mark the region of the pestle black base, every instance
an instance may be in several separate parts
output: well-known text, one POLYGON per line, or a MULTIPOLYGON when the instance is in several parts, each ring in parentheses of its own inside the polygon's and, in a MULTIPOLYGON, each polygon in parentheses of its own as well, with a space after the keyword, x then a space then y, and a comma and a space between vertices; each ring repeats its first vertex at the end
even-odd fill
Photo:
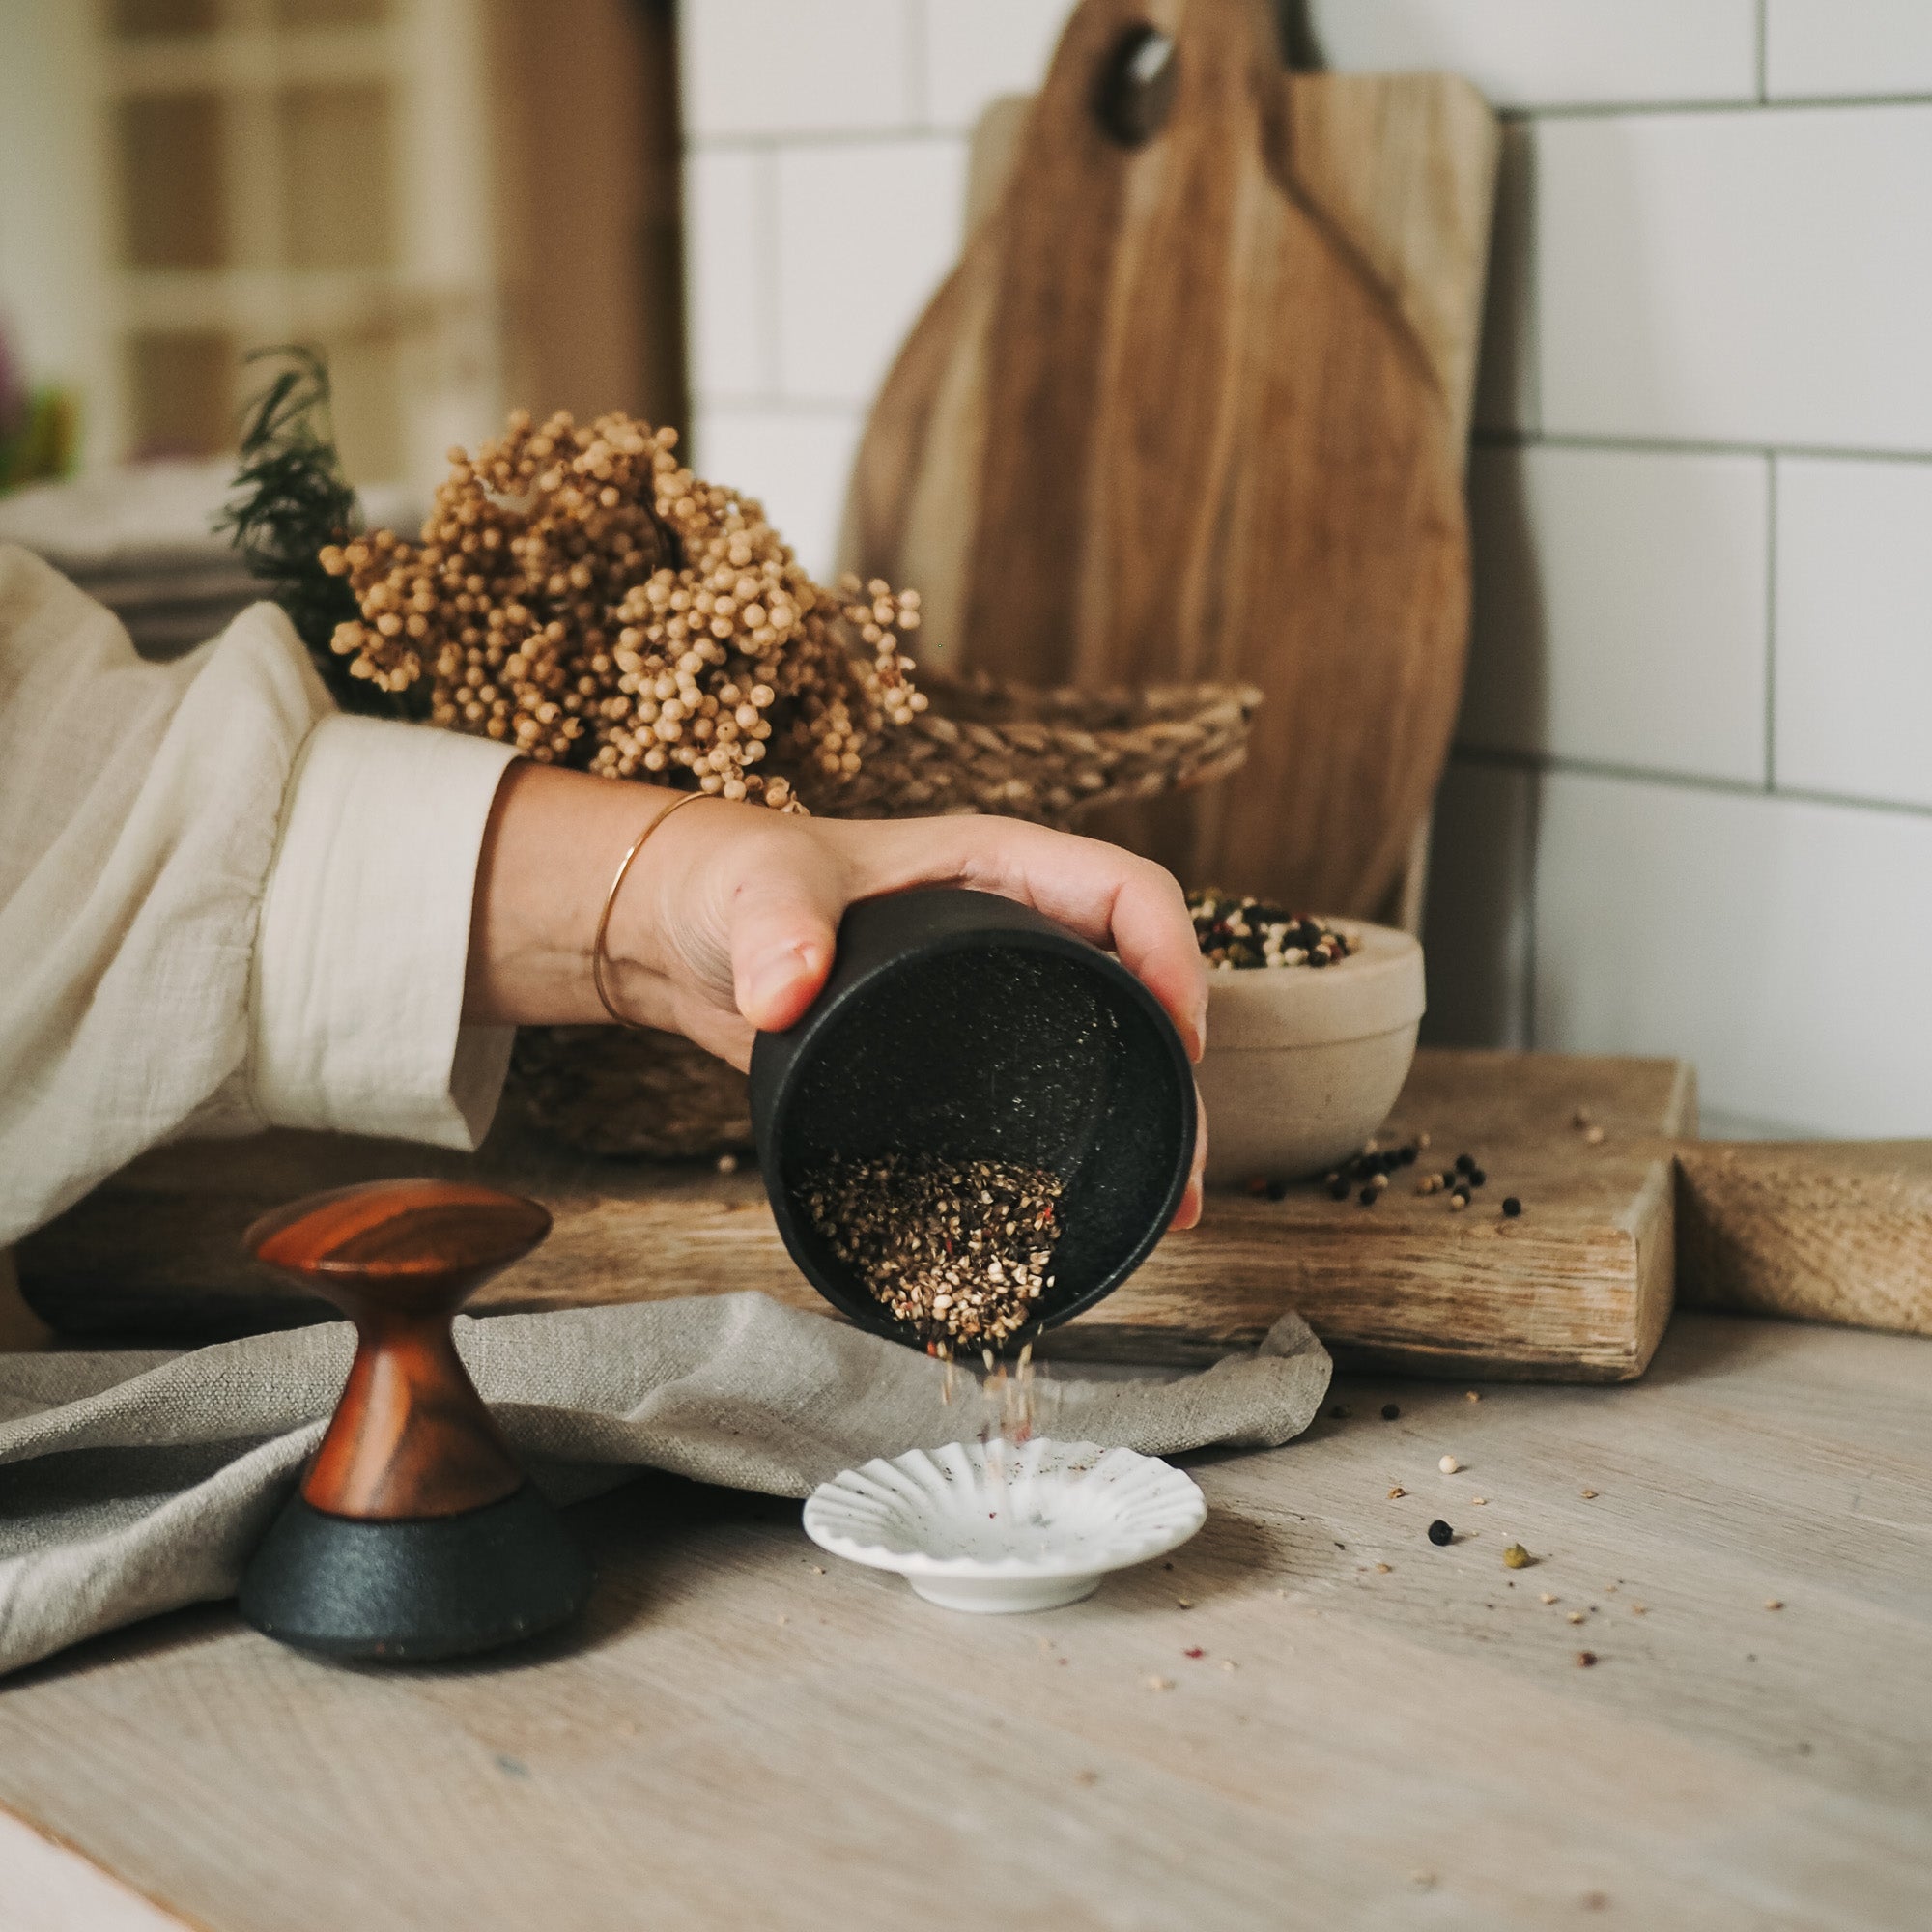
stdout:
POLYGON ((565 1622, 582 1606, 594 1577, 588 1559, 549 1503, 527 1481, 507 1498, 449 1517, 396 1520, 351 1519, 319 1511, 296 1493, 278 1516, 243 1574, 239 1594, 240 1614, 257 1631, 288 1645, 341 1660, 421 1662, 463 1656, 524 1640, 565 1622))

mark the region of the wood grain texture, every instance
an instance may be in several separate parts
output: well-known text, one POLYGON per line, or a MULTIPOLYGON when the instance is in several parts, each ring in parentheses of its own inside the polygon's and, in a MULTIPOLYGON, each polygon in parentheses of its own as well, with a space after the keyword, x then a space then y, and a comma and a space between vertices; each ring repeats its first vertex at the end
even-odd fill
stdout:
POLYGON ((1679 1265, 1686 1295, 1701 1304, 1932 1335, 1932 1141, 1716 1144, 1681 1150, 1678 1160, 1679 1265))
POLYGON ((537 1647, 528 1663, 377 1674, 329 1668, 253 1636, 220 1606, 183 1614, 48 1662, 0 1690, 0 1800, 210 1932, 509 1932, 769 1926, 780 1932, 1123 1932, 1319 1927, 1669 1928, 1669 1932, 1908 1932, 1932 1921, 1932 1604, 1924 1525, 1932 1517, 1932 1342, 1696 1314, 1679 1319, 1644 1381, 1608 1389, 1430 1384, 1346 1378, 1309 1434, 1275 1453, 1188 1458, 1210 1506, 1205 1531, 1171 1559, 1111 1577, 1092 1601, 1046 1616, 957 1617, 918 1603, 897 1578, 837 1562, 805 1542, 795 1506, 648 1478, 576 1515, 603 1577, 579 1638, 537 1647), (1499 1551, 1518 1539, 1538 1561, 1509 1573, 1499 1551), (1458 1531, 1446 1549, 1422 1536, 1435 1515, 1458 1531))
MULTIPOLYGON (((1343 1359, 1406 1365, 1420 1371, 1609 1380, 1641 1373, 1670 1309, 1673 1203, 1668 1179, 1672 1138, 1695 1128, 1694 1080, 1679 1063, 1423 1051, 1384 1136, 1430 1130, 1435 1159, 1471 1151, 1491 1176, 1477 1205, 1461 1216, 1399 1184, 1373 1209, 1303 1186, 1277 1204, 1237 1194, 1211 1196, 1202 1228, 1168 1237, 1116 1293, 1047 1340, 1049 1353, 1103 1359, 1196 1359, 1255 1342, 1284 1310, 1299 1309, 1343 1359), (1607 1132, 1603 1146, 1587 1148, 1570 1122, 1583 1105, 1607 1132), (1504 1221, 1497 1204, 1512 1191, 1526 1204, 1521 1220, 1504 1221)), ((274 1202, 320 1187, 431 1167, 544 1200, 557 1224, 542 1252, 480 1291, 472 1311, 525 1309, 757 1289, 790 1305, 826 1312, 782 1250, 757 1176, 581 1159, 532 1138, 507 1114, 475 1159, 400 1145, 287 1134, 213 1150, 177 1146, 148 1156, 21 1246, 21 1280, 33 1306, 66 1334, 213 1334, 316 1317, 314 1304, 291 1301, 242 1261, 232 1233, 274 1202)))
POLYGON ((548 1211, 532 1201, 469 1183, 412 1178, 353 1186, 299 1198, 258 1218, 242 1239, 242 1251, 300 1291, 322 1293, 356 1326, 357 1346, 335 1412, 301 1484, 301 1494, 312 1507, 337 1516, 384 1520, 449 1517, 502 1500, 523 1486, 523 1473, 456 1351, 451 1320, 472 1291, 539 1245, 553 1225, 548 1211))
POLYGON ((1084 0, 1033 103, 989 115, 975 170, 975 202, 993 201, 882 389, 855 469, 844 561, 923 590, 925 650, 937 661, 1028 682, 1104 686, 1214 677, 1252 680, 1267 694, 1240 785, 1107 813, 1097 829, 1158 856, 1184 877, 1371 917, 1403 875, 1439 774, 1460 690, 1467 611, 1467 559, 1461 484, 1496 152, 1495 123, 1473 90, 1452 77, 1287 75, 1262 0, 1084 0), (1156 139, 1131 149, 1109 139, 1091 109, 1095 76, 1122 35, 1146 19, 1175 34, 1179 85, 1173 117, 1156 139))

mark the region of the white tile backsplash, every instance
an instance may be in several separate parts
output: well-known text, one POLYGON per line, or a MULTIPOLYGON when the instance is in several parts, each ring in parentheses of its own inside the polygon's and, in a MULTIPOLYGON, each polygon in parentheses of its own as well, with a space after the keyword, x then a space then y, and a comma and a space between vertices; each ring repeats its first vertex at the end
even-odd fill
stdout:
POLYGON ((1932 93, 1932 6, 1925 0, 1766 0, 1766 89, 1771 99, 1830 97, 1919 95, 1932 93))
POLYGON ((903 128, 914 124, 915 0, 681 0, 678 14, 686 135, 694 140, 903 128))
POLYGON ((969 130, 984 107, 1001 95, 1035 92, 1042 81, 1064 25, 1073 10, 1073 0, 924 0, 925 107, 933 127, 969 130))
POLYGON ((1535 893, 1535 1044, 1555 1051, 1684 1055, 1697 1064, 1701 1092, 1713 1110, 1831 1136, 1932 1136, 1932 1027, 1926 1020, 1922 962, 1932 951, 1932 817, 1570 774, 1544 779, 1535 893))
POLYGON ((1539 386, 1545 432, 1885 450, 1932 448, 1932 105, 1548 119, 1537 125, 1536 162, 1539 386))
POLYGON ((711 149, 690 156, 684 173, 691 388, 699 398, 765 396, 776 388, 778 341, 773 324, 777 290, 773 247, 776 218, 776 161, 769 153, 755 149, 711 149))
POLYGON ((1533 446, 1476 450, 1470 475, 1476 583, 1470 663, 1458 739, 1472 747, 1757 783, 1765 777, 1769 508, 1767 459, 1758 457, 1533 446))
POLYGON ((779 371, 781 391, 788 400, 868 404, 913 323, 957 256, 963 221, 966 143, 954 137, 923 140, 784 149, 778 156, 779 371))
POLYGON ((1308 0, 1307 21, 1326 64, 1340 71, 1441 69, 1464 74, 1497 106, 1517 109, 1583 104, 1745 100, 1756 98, 1757 37, 1755 0, 1308 0))
POLYGON ((1932 464, 1782 458, 1776 468, 1776 772, 1780 786, 1932 807, 1932 464))
MULTIPOLYGON (((1430 1039, 1590 1051, 1684 1053, 1699 1062, 1709 1117, 1847 1134, 1932 1132, 1932 1031, 1917 1009, 1932 920, 1932 18, 1930 0, 1308 0, 1309 33, 1338 70, 1459 70, 1514 117, 1507 125, 1475 418, 1490 437, 1472 461, 1476 628, 1460 744, 1437 801, 1429 901, 1430 1039)), ((989 99, 1037 88, 1073 0, 684 0, 692 372, 699 471, 757 493, 810 569, 829 573, 851 461, 877 384, 960 242, 966 136, 989 99)))
POLYGON ((864 424, 862 410, 802 411, 716 407, 699 410, 694 426, 692 460, 698 474, 760 499, 774 527, 787 540, 803 564, 823 582, 833 570, 846 487, 864 424))

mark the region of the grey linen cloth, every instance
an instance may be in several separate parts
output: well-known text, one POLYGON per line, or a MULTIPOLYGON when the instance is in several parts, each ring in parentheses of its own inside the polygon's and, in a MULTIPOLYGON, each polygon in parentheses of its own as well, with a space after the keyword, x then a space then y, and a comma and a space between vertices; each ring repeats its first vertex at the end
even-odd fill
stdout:
MULTIPOLYGON (((178 1353, 0 1354, 0 1674, 22 1666, 89 1636, 171 1608, 232 1595, 245 1561, 317 1443, 346 1377, 353 1338, 346 1322, 333 1322, 178 1353)), ((787 1309, 755 1293, 456 1321, 457 1346, 476 1383, 540 1486, 558 1502, 597 1493, 639 1465, 776 1495, 800 1496, 847 1466, 976 1435, 982 1410, 970 1379, 945 1403, 945 1368, 920 1353, 820 1316, 787 1309)), ((1297 1315, 1279 1321, 1259 1350, 1171 1380, 1054 1380, 1049 1434, 1161 1455, 1211 1445, 1273 1447, 1299 1434, 1316 1414, 1330 1378, 1329 1357, 1297 1315)))

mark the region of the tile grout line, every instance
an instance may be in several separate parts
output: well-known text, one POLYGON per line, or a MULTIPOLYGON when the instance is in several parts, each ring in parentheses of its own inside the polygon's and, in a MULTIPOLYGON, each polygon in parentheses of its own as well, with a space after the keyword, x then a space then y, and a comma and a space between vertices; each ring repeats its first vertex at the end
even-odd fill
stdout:
POLYGON ((1472 767, 1515 771, 1541 776, 1577 776, 1743 799, 1804 804, 1883 816, 1932 820, 1932 805, 1900 800, 1869 798, 1807 787, 1785 787, 1770 793, 1761 783, 1748 781, 1479 745, 1458 740, 1450 750, 1453 758, 1472 767))
POLYGON ((1920 91, 1900 94, 1760 98, 1754 96, 1678 100, 1536 103, 1496 109, 1499 118, 1510 124, 1539 119, 1662 118, 1675 116, 1851 109, 1932 106, 1932 93, 1920 91))
POLYGON ((1764 791, 1776 792, 1776 644, 1777 627, 1776 594, 1777 516, 1777 457, 1766 456, 1767 520, 1764 760, 1764 791))
POLYGON ((1904 450, 1851 446, 1842 447, 1683 438, 1626 436, 1557 432, 1544 429, 1517 430, 1479 426, 1472 430, 1471 441, 1479 447, 1503 449, 1547 446, 1556 448, 1635 454, 1710 455, 1768 458, 1795 458, 1854 463, 1921 465, 1932 462, 1932 450, 1904 450))

